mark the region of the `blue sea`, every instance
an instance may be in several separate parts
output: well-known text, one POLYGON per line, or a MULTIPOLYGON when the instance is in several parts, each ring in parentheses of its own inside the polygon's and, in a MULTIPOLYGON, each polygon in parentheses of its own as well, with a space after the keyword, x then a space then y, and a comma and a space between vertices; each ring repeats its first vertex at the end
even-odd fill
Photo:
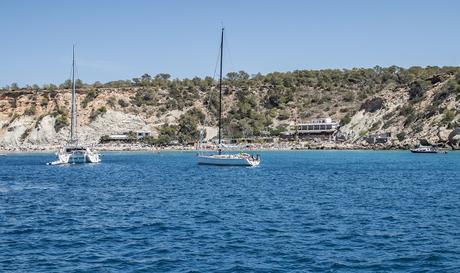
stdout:
POLYGON ((46 166, 45 162, 55 160, 53 154, 11 154, 0 158, 0 272, 460 272, 460 153, 436 154, 415 154, 391 151, 294 151, 290 152, 261 152, 262 162, 258 168, 198 166, 192 152, 128 153, 104 153, 101 164, 90 165, 46 166))

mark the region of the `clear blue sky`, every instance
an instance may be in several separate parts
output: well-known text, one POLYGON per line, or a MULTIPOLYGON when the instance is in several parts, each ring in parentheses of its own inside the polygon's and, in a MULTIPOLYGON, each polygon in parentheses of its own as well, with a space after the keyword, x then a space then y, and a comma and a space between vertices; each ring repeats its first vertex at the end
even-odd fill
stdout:
POLYGON ((167 73, 179 78, 213 75, 217 54, 221 22, 225 25, 227 32, 227 44, 231 54, 226 57, 225 70, 244 70, 251 74, 306 69, 366 67, 396 65, 406 67, 417 65, 460 66, 460 1, 434 0, 381 0, 335 0, 308 1, 294 0, 254 0, 164 1, 68 0, 42 1, 0 0, 0 86, 16 82, 22 85, 28 84, 61 83, 69 77, 72 44, 77 42, 77 61, 80 78, 85 82, 106 81, 137 77, 144 73, 152 74, 167 73))

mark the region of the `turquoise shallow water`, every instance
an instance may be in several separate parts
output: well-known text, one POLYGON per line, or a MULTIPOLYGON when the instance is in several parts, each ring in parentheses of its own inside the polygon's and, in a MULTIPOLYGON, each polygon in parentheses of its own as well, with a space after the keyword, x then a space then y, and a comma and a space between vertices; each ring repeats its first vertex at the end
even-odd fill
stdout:
POLYGON ((102 165, 44 166, 55 157, 49 154, 19 154, 0 157, 0 272, 460 272, 460 153, 424 155, 399 152, 320 151, 300 152, 262 152, 262 166, 254 168, 198 166, 193 153, 104 153, 102 165))

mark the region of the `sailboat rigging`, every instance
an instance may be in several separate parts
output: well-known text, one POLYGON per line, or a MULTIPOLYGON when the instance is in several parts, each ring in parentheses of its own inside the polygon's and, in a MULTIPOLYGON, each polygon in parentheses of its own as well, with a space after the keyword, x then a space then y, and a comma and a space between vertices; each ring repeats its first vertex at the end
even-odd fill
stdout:
POLYGON ((221 145, 222 145, 221 140, 222 110, 222 80, 223 60, 223 44, 224 32, 224 28, 222 28, 221 36, 220 51, 220 65, 219 84, 219 119, 218 140, 218 150, 219 156, 222 152, 221 145))
POLYGON ((56 154, 58 158, 56 161, 50 162, 46 164, 51 165, 56 165, 72 163, 97 163, 101 161, 99 153, 96 151, 92 150, 88 147, 83 146, 79 144, 77 133, 77 114, 76 93, 75 70, 75 46, 73 46, 72 53, 72 85, 71 108, 71 123, 70 138, 67 144, 62 147, 56 154))
MULTIPOLYGON (((232 166, 258 166, 260 163, 260 159, 259 155, 255 156, 247 153, 231 154, 227 154, 223 153, 222 148, 222 89, 223 81, 222 83, 223 71, 223 56, 224 34, 224 28, 221 29, 220 54, 220 64, 219 87, 219 105, 218 128, 218 153, 209 155, 199 154, 198 157, 198 164, 209 165, 232 166)), ((200 138, 200 143, 202 140, 200 138)))

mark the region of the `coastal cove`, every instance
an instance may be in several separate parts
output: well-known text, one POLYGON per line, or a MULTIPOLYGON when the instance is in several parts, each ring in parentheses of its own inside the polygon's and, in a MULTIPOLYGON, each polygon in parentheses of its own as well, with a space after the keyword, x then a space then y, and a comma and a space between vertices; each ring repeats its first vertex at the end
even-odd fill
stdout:
POLYGON ((460 1, 447 0, 429 1, 176 1, 4 1, 0 3, 4 42, 0 44, 0 266, 0 273, 79 273, 83 272, 226 273, 460 273, 460 58, 459 49, 460 1))
POLYGON ((458 272, 460 268, 460 234, 457 227, 460 222, 460 185, 457 180, 460 173, 460 152, 418 155, 405 151, 260 151, 263 161, 259 167, 248 168, 197 166, 195 158, 196 152, 102 152, 103 164, 43 166, 54 157, 52 153, 11 153, 0 158, 0 271, 15 272, 107 271, 118 272, 144 271, 167 272, 199 271, 320 272, 328 271, 341 272, 358 271, 367 272, 415 272, 427 269, 444 272, 458 272))

